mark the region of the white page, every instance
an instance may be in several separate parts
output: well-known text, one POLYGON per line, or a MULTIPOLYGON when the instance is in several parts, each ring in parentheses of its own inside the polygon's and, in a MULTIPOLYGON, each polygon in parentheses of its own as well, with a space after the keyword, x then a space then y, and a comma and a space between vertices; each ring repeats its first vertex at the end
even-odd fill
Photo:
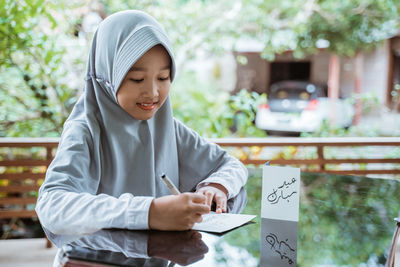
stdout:
POLYGON ((195 230, 208 232, 221 233, 232 229, 240 226, 248 222, 257 216, 255 215, 235 214, 225 213, 220 214, 213 212, 206 214, 202 215, 203 221, 200 223, 195 223, 192 229, 195 230))
POLYGON ((300 169, 298 168, 272 166, 264 166, 263 169, 262 194, 262 203, 261 214, 262 218, 295 221, 298 221, 299 207, 300 181, 300 169))

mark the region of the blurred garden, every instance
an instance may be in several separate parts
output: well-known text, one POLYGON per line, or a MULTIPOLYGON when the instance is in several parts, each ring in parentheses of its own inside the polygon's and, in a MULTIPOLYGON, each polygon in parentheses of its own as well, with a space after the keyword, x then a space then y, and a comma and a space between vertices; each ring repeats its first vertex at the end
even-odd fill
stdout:
MULTIPOLYGON (((262 45, 260 52, 262 58, 272 62, 277 55, 290 52, 296 60, 321 51, 321 43, 328 53, 347 58, 356 57, 361 51, 370 51, 398 33, 400 3, 394 0, 388 1, 356 0, 348 1, 256 1, 252 0, 232 1, 190 1, 182 0, 160 1, 75 1, 52 1, 38 0, 20 1, 0 0, 0 137, 56 137, 60 135, 65 120, 82 92, 87 56, 92 37, 97 26, 105 17, 117 11, 129 9, 144 10, 158 19, 167 31, 174 46, 177 61, 178 75, 171 91, 174 115, 205 137, 264 137, 266 132, 255 127, 254 121, 258 105, 265 103, 267 98, 263 88, 238 88, 239 81, 234 72, 226 74, 225 69, 235 69, 235 65, 246 65, 247 59, 242 55, 236 56, 231 64, 218 60, 232 53, 243 40, 255 40, 262 45)), ((383 108, 392 109, 391 102, 396 103, 399 86, 394 86, 389 103, 382 102, 375 92, 354 92, 349 99, 363 108, 361 113, 377 112, 383 108)), ((335 127, 327 121, 319 130, 304 136, 380 136, 379 129, 357 125, 344 129, 335 127)))

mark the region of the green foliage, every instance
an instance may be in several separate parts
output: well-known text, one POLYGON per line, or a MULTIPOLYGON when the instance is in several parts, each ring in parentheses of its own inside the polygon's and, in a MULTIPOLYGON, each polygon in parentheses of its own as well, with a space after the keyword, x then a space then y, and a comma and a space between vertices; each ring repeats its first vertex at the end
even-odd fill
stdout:
POLYGON ((318 51, 319 44, 324 43, 329 51, 339 55, 354 56, 358 51, 372 49, 381 41, 396 34, 400 21, 400 2, 396 0, 361 0, 343 1, 321 0, 317 1, 311 0, 284 0, 280 1, 268 0, 260 1, 246 0, 242 2, 244 10, 241 15, 242 26, 239 31, 246 29, 249 37, 254 38, 265 44, 262 56, 268 59, 273 59, 275 54, 284 52, 291 49, 295 56, 300 58, 309 53, 314 53, 318 51), (250 13, 252 18, 247 18, 250 13))
MULTIPOLYGON (((392 35, 399 25, 400 2, 396 0, 357 0, 351 1, 315 0, 286 0, 280 1, 266 0, 262 1, 244 0, 239 2, 226 0, 216 1, 174 0, 167 1, 139 0, 102 0, 98 4, 104 8, 105 15, 128 9, 138 9, 149 13, 158 19, 167 31, 173 44, 179 73, 187 78, 176 77, 182 83, 175 85, 176 94, 172 97, 176 116, 204 135, 218 137, 230 135, 233 129, 235 136, 263 136, 264 134, 253 126, 254 110, 259 98, 251 94, 241 93, 236 97, 231 97, 214 85, 205 82, 199 83, 187 67, 190 60, 196 58, 199 50, 203 51, 206 56, 214 56, 231 50, 237 40, 248 38, 258 40, 264 45, 263 56, 272 59, 276 53, 292 50, 297 57, 318 51, 317 42, 324 40, 329 43, 328 51, 338 54, 351 56, 361 50, 372 48, 383 39, 392 35)), ((84 2, 77 4, 73 1, 19 0, 21 1, 0 0, 0 116, 0 136, 56 136, 61 132, 63 124, 76 100, 76 96, 83 83, 77 83, 76 79, 82 82, 89 41, 77 47, 78 40, 76 36, 83 18, 82 13, 84 2)), ((239 57, 238 62, 244 64, 244 59, 239 57)), ((215 73, 220 73, 221 69, 214 69, 215 73)), ((85 7, 91 9, 92 4, 85 7)))
POLYGON ((230 135, 230 128, 233 123, 233 116, 230 112, 227 102, 229 101, 229 95, 225 92, 220 91, 204 82, 198 82, 195 73, 189 73, 189 72, 184 75, 180 75, 174 83, 170 94, 172 99, 174 116, 196 131, 201 135, 207 137, 218 137, 230 135))
POLYGON ((348 100, 350 103, 354 105, 358 99, 359 100, 362 107, 362 113, 366 115, 370 113, 373 110, 379 107, 379 100, 375 92, 365 92, 367 93, 357 94, 353 94, 348 100))
POLYGON ((255 92, 249 92, 243 88, 237 95, 232 95, 230 105, 231 110, 235 115, 235 121, 236 135, 240 137, 253 136, 264 137, 266 133, 254 126, 255 117, 258 105, 266 103, 266 94, 259 94, 255 92))
POLYGON ((62 3, 57 3, 57 6, 43 0, 19 1, 1 0, 0 7, 1 18, 0 23, 0 103, 2 107, 0 111, 0 136, 53 136, 59 134, 63 124, 75 101, 75 90, 71 90, 65 79, 67 74, 66 65, 62 62, 65 55, 65 48, 59 45, 61 35, 56 35, 55 31, 63 31, 63 28, 58 26, 58 21, 52 13, 63 7, 62 3))
POLYGON ((236 136, 265 136, 265 132, 255 127, 254 123, 256 107, 262 102, 266 101, 265 95, 260 95, 254 92, 250 93, 245 90, 240 91, 237 95, 231 96, 227 93, 215 87, 211 82, 199 81, 194 72, 187 72, 180 75, 174 83, 171 92, 174 116, 196 131, 204 137, 224 137, 233 135, 236 136))

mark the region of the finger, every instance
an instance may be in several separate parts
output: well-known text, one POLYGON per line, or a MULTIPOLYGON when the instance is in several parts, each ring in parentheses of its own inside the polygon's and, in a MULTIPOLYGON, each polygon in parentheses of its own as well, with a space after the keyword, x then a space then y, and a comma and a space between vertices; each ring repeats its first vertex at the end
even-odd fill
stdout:
POLYGON ((206 195, 205 197, 200 191, 199 193, 195 193, 191 194, 191 196, 192 202, 197 203, 205 203, 206 199, 206 195))
POLYGON ((202 222, 202 216, 200 214, 196 214, 194 218, 196 223, 198 223, 202 222))
POLYGON ((221 208, 223 213, 227 212, 227 198, 225 194, 224 193, 223 200, 221 203, 221 208))
POLYGON ((205 192, 206 200, 205 204, 211 207, 212 201, 214 197, 215 193, 216 192, 211 191, 207 191, 205 192))
POLYGON ((226 197, 219 195, 217 195, 215 199, 216 201, 216 212, 219 213, 226 212, 226 197))
POLYGON ((193 213, 201 214, 205 214, 210 212, 210 206, 203 204, 199 204, 193 203, 192 205, 192 209, 193 213))
POLYGON ((224 202, 223 200, 222 208, 222 212, 225 213, 227 212, 227 200, 226 198, 224 202))
POLYGON ((201 239, 202 235, 201 236, 200 232, 194 230, 190 230, 189 232, 188 230, 188 239, 201 239))

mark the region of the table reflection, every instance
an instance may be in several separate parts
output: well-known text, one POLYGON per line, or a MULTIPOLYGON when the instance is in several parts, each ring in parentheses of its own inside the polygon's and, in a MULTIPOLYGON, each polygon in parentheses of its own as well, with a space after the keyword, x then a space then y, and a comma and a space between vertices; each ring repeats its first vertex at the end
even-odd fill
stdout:
MULTIPOLYGON (((124 266, 166 266, 171 263, 182 266, 269 266, 299 266, 303 267, 322 266, 384 266, 387 258, 396 224, 393 218, 397 217, 400 210, 400 183, 395 180, 375 179, 363 177, 322 174, 318 173, 302 173, 300 189, 300 209, 298 222, 283 221, 260 218, 261 206, 261 169, 252 169, 246 186, 248 203, 242 213, 259 215, 254 224, 250 224, 221 235, 192 232, 159 232, 112 230, 103 230, 90 236, 65 237, 53 236, 52 241, 64 249, 64 261, 73 260, 71 250, 81 248, 81 260, 92 261, 96 258, 106 266, 111 262, 115 265, 124 266)), ((241 199, 231 205, 231 209, 237 212, 241 210, 246 202, 242 195, 241 199)))
POLYGON ((202 235, 196 231, 171 232, 155 231, 140 231, 118 230, 103 230, 90 235, 86 236, 65 245, 61 249, 62 253, 57 264, 59 266, 73 266, 77 265, 81 262, 87 262, 109 264, 118 264, 122 266, 166 266, 171 262, 185 266, 201 260, 208 251, 208 247, 202 240, 202 235))

